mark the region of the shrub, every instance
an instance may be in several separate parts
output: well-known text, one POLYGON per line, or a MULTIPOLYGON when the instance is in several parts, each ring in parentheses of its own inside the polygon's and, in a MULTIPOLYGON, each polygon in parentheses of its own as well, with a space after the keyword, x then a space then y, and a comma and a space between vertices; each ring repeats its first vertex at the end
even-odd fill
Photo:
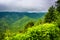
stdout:
MULTIPOLYGON (((45 23, 47 24, 42 24, 38 26, 30 28, 27 29, 27 32, 24 33, 20 33, 16 34, 10 38, 10 40, 60 40, 60 34, 59 36, 60 32, 60 31, 58 27, 55 26, 57 25, 51 24, 45 23)), ((9 40, 8 38, 10 37, 8 37, 4 40, 9 40)))
MULTIPOLYGON (((28 32, 30 36, 29 39, 32 40, 30 39, 37 40, 55 40, 59 37, 60 37, 60 36, 59 36, 58 36, 60 32, 59 33, 59 28, 57 27, 53 24, 42 24, 44 25, 40 25, 36 27, 30 28, 29 27, 27 34, 28 32)), ((58 38, 58 40, 59 40, 59 39, 58 38)))

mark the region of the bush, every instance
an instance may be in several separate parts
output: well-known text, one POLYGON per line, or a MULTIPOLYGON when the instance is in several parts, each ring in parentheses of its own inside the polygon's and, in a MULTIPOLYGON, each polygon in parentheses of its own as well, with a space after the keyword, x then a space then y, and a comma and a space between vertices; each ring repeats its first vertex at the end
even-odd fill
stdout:
POLYGON ((51 24, 45 23, 47 24, 43 24, 35 27, 29 28, 28 27, 27 32, 23 33, 19 33, 14 35, 10 38, 9 37, 5 38, 5 40, 60 40, 60 34, 59 36, 60 32, 60 31, 58 27, 55 26, 57 25, 51 24), (8 39, 8 38, 9 38, 10 39, 8 39))
MULTIPOLYGON (((32 40, 30 39, 37 40, 37 39, 40 40, 55 40, 59 37, 60 37, 60 36, 59 36, 58 36, 60 32, 59 33, 59 28, 57 27, 53 24, 42 24, 44 25, 40 25, 36 27, 30 28, 29 27, 27 34, 28 32, 30 36, 29 39, 32 40)), ((58 38, 58 40, 59 40, 59 39, 58 38)))

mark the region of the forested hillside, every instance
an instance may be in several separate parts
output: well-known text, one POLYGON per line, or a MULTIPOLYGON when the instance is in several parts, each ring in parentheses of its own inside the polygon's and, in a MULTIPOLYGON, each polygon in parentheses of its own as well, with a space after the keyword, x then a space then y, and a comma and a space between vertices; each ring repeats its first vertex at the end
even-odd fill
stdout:
POLYGON ((48 12, 44 13, 28 13, 26 11, 24 15, 24 13, 22 14, 18 13, 12 14, 15 12, 8 14, 9 13, 5 14, 7 13, 3 14, 5 15, 1 14, 0 21, 0 39, 3 40, 60 40, 60 7, 59 3, 60 5, 60 0, 59 0, 57 1, 56 2, 56 6, 54 6, 52 5, 48 10, 48 12), (27 14, 26 15, 26 13, 27 13, 27 14), (11 20, 11 18, 12 18, 12 19, 11 20))
POLYGON ((0 12, 0 20, 4 20, 5 21, 9 24, 10 24, 18 20, 19 20, 25 16, 32 18, 36 18, 34 19, 40 18, 44 15, 45 15, 46 12, 33 13, 25 12, 0 12))

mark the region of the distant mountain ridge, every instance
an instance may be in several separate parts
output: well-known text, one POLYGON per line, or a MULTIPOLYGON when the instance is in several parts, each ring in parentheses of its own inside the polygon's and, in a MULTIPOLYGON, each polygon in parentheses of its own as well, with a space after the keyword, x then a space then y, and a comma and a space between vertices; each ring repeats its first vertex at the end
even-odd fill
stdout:
POLYGON ((25 16, 36 19, 36 18, 40 18, 45 15, 45 12, 36 13, 32 12, 33 13, 25 12, 0 12, 0 20, 3 20, 10 24, 15 22, 15 21, 19 20, 25 16))
MULTIPOLYGON (((27 12, 0 12, 0 18, 6 16, 6 15, 10 15, 10 16, 15 14, 16 15, 21 15, 22 16, 27 15, 27 16, 32 15, 37 15, 38 13, 31 12, 33 13, 27 12), (28 13, 29 13, 30 14, 28 14, 28 13)), ((43 13, 42 14, 47 13, 45 12, 41 12, 39 14, 43 13)), ((41 14, 40 16, 42 16, 41 14)))

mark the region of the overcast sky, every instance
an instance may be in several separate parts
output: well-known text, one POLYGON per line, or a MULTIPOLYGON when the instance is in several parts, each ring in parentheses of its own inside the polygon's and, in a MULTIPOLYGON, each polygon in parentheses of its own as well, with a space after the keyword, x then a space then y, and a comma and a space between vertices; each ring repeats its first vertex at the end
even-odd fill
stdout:
POLYGON ((47 11, 50 6, 54 5, 56 0, 0 0, 0 11, 47 11))

